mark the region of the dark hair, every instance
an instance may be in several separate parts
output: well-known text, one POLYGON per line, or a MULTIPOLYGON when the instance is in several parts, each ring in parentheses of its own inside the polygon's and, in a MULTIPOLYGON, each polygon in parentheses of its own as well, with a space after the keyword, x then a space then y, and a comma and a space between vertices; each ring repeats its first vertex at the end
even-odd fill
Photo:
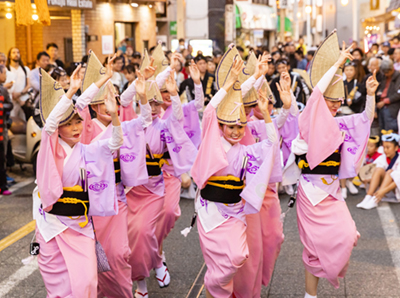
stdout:
POLYGON ((57 49, 58 49, 58 47, 56 43, 48 43, 46 47, 46 50, 49 50, 49 48, 53 47, 57 49))
POLYGON ((125 69, 129 74, 135 73, 136 69, 135 65, 131 64, 130 64, 126 66, 125 69))
POLYGON ((279 58, 281 59, 278 59, 275 63, 276 68, 279 64, 286 64, 284 65, 289 66, 289 62, 288 59, 284 58, 279 58))
POLYGON ((394 40, 395 39, 400 40, 400 37, 399 36, 395 36, 391 39, 394 40))
POLYGON ((88 61, 89 56, 88 55, 84 55, 81 60, 82 63, 87 63, 88 61))
POLYGON ((43 55, 44 56, 45 56, 49 58, 51 57, 46 53, 48 52, 43 51, 41 53, 40 51, 37 55, 37 61, 39 61, 43 55))
POLYGON ((7 68, 3 65, 0 65, 0 73, 4 73, 2 72, 7 68))
POLYGON ((374 45, 375 46, 379 48, 379 44, 375 43, 374 42, 371 46, 371 49, 374 45))
POLYGON ((207 60, 203 55, 199 55, 194 58, 194 62, 197 64, 199 61, 204 60, 206 63, 207 61, 207 60))
POLYGON ((117 91, 117 95, 120 95, 120 90, 118 85, 114 84, 113 84, 115 91, 116 93, 117 91))
POLYGON ((181 38, 179 39, 179 43, 184 42, 185 42, 185 39, 181 38))
POLYGON ((304 53, 302 49, 300 48, 296 50, 295 53, 296 53, 302 57, 303 59, 304 57, 304 53))
POLYGON ((54 68, 52 72, 51 71, 51 76, 54 80, 58 81, 61 77, 67 75, 67 73, 63 68, 58 66, 59 67, 54 68))
POLYGON ((388 142, 393 144, 395 147, 398 146, 400 147, 399 143, 395 140, 397 139, 394 139, 390 141, 386 141, 382 140, 382 144, 384 142, 388 142))
POLYGON ((136 51, 136 53, 135 51, 132 55, 133 58, 141 58, 141 53, 136 51))
POLYGON ((152 53, 155 49, 157 47, 154 46, 149 49, 149 53, 152 53))
POLYGON ((388 51, 388 55, 393 55, 395 48, 390 48, 388 51))
POLYGON ((123 56, 118 56, 112 61, 114 65, 118 60, 122 60, 123 61, 124 60, 123 56))
POLYGON ((235 47, 237 48, 237 52, 238 51, 244 52, 244 49, 240 46, 235 47))
MULTIPOLYGON (((18 49, 18 51, 20 50, 16 47, 12 47, 11 49, 10 47, 9 53, 8 51, 6 66, 9 71, 10 71, 10 62, 11 58, 10 60, 11 53, 13 49, 18 49)), ((22 68, 25 74, 25 76, 27 75, 26 70, 21 58, 21 56, 20 54, 20 59, 18 61, 19 64, 22 68)))
POLYGON ((281 55, 282 53, 280 51, 276 51, 272 53, 271 56, 273 56, 277 54, 281 55))
POLYGON ((359 48, 355 48, 354 50, 353 48, 352 54, 355 52, 359 52, 359 53, 361 56, 362 58, 364 55, 363 51, 359 48))
POLYGON ((313 55, 315 55, 315 51, 311 50, 310 49, 307 53, 307 55, 315 56, 313 55))

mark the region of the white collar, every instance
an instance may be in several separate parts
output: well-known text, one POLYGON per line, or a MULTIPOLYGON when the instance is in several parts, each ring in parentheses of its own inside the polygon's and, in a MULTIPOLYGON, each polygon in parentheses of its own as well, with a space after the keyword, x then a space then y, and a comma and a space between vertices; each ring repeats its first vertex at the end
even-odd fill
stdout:
POLYGON ((224 151, 227 152, 232 148, 232 145, 222 136, 221 135, 222 144, 224 151))
POLYGON ((96 118, 93 118, 92 121, 96 122, 96 123, 103 131, 107 129, 107 128, 101 121, 96 118))
POLYGON ((75 145, 71 149, 70 145, 69 145, 63 140, 59 137, 59 143, 62 147, 64 150, 66 154, 66 156, 64 160, 64 165, 66 164, 70 157, 75 147, 75 145))

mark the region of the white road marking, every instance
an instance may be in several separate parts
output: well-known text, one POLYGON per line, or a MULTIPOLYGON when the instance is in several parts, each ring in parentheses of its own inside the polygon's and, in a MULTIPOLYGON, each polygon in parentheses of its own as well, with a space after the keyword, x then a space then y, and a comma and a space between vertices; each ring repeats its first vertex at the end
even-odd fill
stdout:
POLYGON ((394 266, 395 271, 399 282, 400 282, 400 233, 399 229, 398 224, 394 215, 388 203, 381 203, 377 209, 382 225, 383 230, 386 237, 387 242, 391 255, 394 266))
POLYGON ((38 264, 36 258, 35 260, 30 263, 31 264, 25 265, 23 266, 19 269, 7 279, 1 282, 0 285, 0 298, 4 297, 16 286, 23 280, 24 280, 29 277, 32 273, 38 269, 38 264))

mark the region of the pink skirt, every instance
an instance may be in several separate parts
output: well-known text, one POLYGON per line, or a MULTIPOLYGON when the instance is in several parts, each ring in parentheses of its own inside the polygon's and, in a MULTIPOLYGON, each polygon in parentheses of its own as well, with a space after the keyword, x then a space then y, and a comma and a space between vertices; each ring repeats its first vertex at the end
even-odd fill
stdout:
POLYGON ((340 201, 330 195, 317 205, 313 206, 302 189, 301 185, 299 185, 297 199, 297 216, 299 232, 301 241, 304 246, 303 255, 303 262, 305 267, 308 272, 317 277, 326 278, 335 288, 339 288, 339 277, 343 278, 346 274, 352 250, 360 236, 346 204, 346 202, 340 201))
POLYGON ((262 275, 263 265, 263 244, 261 240, 262 238, 260 213, 246 215, 246 224, 247 222, 246 232, 249 254, 247 261, 244 264, 238 271, 234 277, 234 293, 236 298, 259 298, 261 294, 262 275))
POLYGON ((132 281, 141 280, 150 276, 150 271, 154 268, 160 268, 162 265, 162 260, 159 251, 159 245, 155 234, 157 222, 162 210, 164 203, 164 196, 161 197, 149 191, 143 186, 138 186, 131 189, 126 196, 128 205, 128 234, 129 244, 131 251, 131 255, 129 261, 132 269, 132 273, 131 277, 132 281))
POLYGON ((39 268, 47 291, 47 298, 97 298, 97 261, 95 251, 95 241, 92 239, 69 228, 46 243, 38 229, 36 229, 36 237, 37 241, 40 245, 40 253, 38 257, 39 268))
POLYGON ((207 266, 207 271, 204 279, 205 287, 213 297, 220 298, 229 298, 232 296, 234 287, 234 277, 238 270, 244 263, 247 260, 249 252, 246 239, 246 226, 242 221, 231 217, 221 225, 206 234, 203 229, 200 220, 197 220, 200 244, 204 259, 207 266))
POLYGON ((129 260, 131 253, 129 246, 127 220, 128 208, 126 204, 118 201, 119 211, 117 215, 105 217, 93 217, 97 240, 101 243, 106 254, 112 271, 100 273, 98 277, 99 281, 98 285, 99 289, 99 296, 113 298, 121 297, 132 298, 133 296, 132 291, 131 268, 129 264, 129 260))
POLYGON ((156 235, 159 245, 161 246, 163 241, 168 235, 174 227, 175 223, 179 218, 181 214, 181 210, 179 205, 180 197, 181 185, 181 181, 176 177, 163 172, 165 187, 165 196, 164 205, 158 220, 156 228, 156 235))
POLYGON ((268 187, 266 192, 260 212, 262 237, 263 255, 262 283, 264 286, 268 286, 272 276, 275 264, 280 252, 282 243, 284 242, 283 225, 280 217, 281 215, 281 210, 279 198, 277 192, 268 187))

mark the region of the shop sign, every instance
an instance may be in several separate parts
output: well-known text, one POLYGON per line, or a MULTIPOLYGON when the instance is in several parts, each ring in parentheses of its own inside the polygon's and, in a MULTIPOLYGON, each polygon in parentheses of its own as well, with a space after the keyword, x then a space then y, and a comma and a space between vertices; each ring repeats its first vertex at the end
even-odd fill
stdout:
POLYGON ((177 21, 170 21, 170 35, 175 36, 173 35, 177 35, 177 21))
POLYGON ((64 7, 69 8, 88 9, 93 9, 95 5, 95 0, 47 0, 48 5, 51 7, 64 7))

